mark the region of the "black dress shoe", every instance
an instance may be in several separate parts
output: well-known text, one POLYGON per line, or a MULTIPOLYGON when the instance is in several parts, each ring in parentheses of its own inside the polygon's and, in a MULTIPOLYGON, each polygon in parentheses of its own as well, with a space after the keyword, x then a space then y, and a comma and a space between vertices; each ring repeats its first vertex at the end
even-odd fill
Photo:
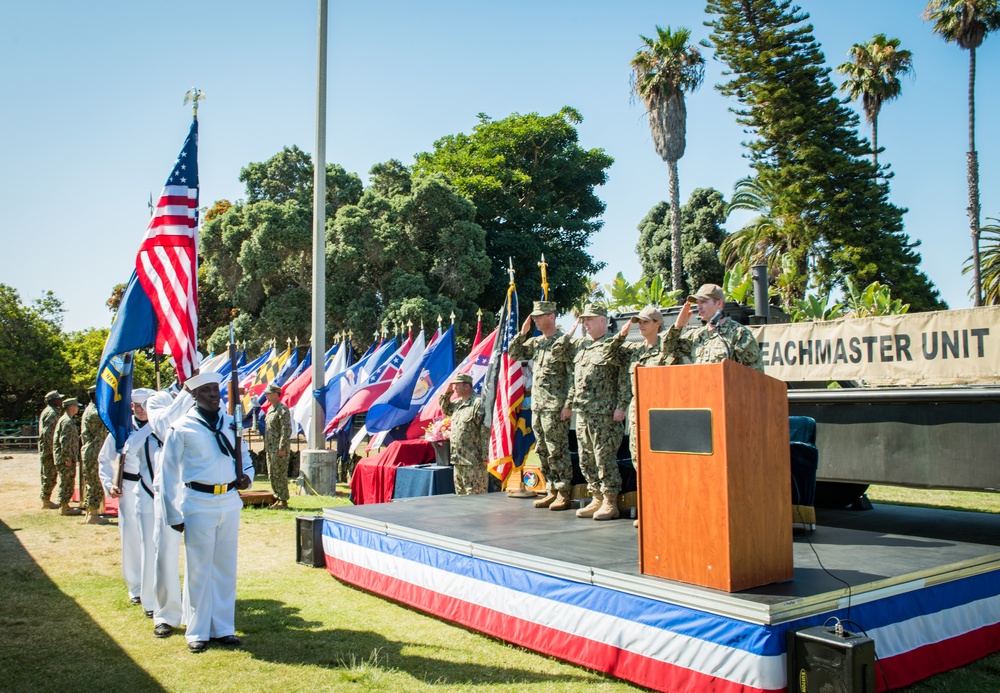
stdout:
POLYGON ((200 653, 204 652, 207 648, 207 643, 204 641, 193 641, 188 643, 187 644, 188 650, 192 653, 200 653))
POLYGON ((154 637, 160 638, 164 638, 168 637, 172 634, 173 630, 173 626, 166 623, 159 623, 154 628, 154 637))
POLYGON ((154 614, 155 613, 151 610, 145 610, 144 613, 146 618, 153 618, 154 614))
POLYGON ((133 605, 140 605, 141 603, 141 597, 137 596, 135 596, 130 598, 130 603, 133 605))
POLYGON ((234 635, 225 636, 216 638, 212 638, 212 641, 219 644, 229 646, 237 646, 241 645, 241 639, 234 635))

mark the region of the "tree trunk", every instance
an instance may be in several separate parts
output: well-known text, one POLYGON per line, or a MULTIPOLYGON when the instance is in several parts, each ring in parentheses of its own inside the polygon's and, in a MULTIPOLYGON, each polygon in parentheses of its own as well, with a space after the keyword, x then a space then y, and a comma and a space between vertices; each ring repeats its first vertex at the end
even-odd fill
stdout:
POLYGON ((872 120, 872 150, 873 162, 875 169, 875 179, 878 180, 879 174, 877 157, 878 151, 877 117, 877 114, 872 120))
POLYGON ((974 92, 976 61, 976 50, 974 46, 970 51, 970 65, 968 94, 969 108, 969 150, 967 156, 967 175, 969 190, 969 205, 968 209, 973 250, 972 255, 974 282, 974 306, 978 307, 982 305, 981 265, 979 246, 980 236, 979 172, 977 154, 974 141, 975 123, 974 92))
POLYGON ((672 289, 677 290, 684 290, 682 252, 680 211, 679 190, 677 160, 669 160, 668 165, 668 178, 670 198, 671 238, 671 271, 672 289))

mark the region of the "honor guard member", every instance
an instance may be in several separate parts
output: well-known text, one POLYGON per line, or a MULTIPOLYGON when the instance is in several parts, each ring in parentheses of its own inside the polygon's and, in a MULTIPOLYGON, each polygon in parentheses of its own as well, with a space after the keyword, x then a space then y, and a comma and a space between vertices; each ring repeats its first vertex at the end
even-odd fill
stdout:
POLYGON ((271 406, 265 418, 265 435, 264 439, 267 464, 272 491, 277 499, 269 509, 288 509, 288 469, 291 447, 292 429, 289 408, 280 402, 281 387, 272 383, 267 387, 265 395, 271 406))
POLYGON ((607 312, 604 306, 588 303, 581 317, 587 337, 578 340, 574 364, 574 379, 569 396, 577 416, 576 427, 581 471, 586 479, 591 502, 576 512, 577 517, 609 520, 619 517, 618 499, 621 489, 621 477, 617 464, 617 451, 621 443, 626 410, 631 394, 626 363, 609 334, 607 312))
POLYGON ((40 459, 41 491, 41 509, 52 509, 59 508, 58 504, 52 502, 51 497, 58 478, 58 472, 55 465, 53 449, 55 428, 62 413, 62 405, 63 395, 56 390, 48 392, 45 396, 46 406, 40 414, 38 429, 39 433, 38 448, 40 459))
POLYGON ((149 390, 137 389, 132 392, 132 429, 122 449, 121 456, 122 472, 120 486, 116 484, 116 477, 119 455, 116 451, 116 442, 113 435, 107 435, 99 453, 99 473, 102 484, 107 495, 118 500, 118 518, 122 556, 122 575, 132 604, 141 605, 146 615, 151 617, 153 612, 153 587, 148 570, 144 563, 145 556, 141 540, 140 522, 144 519, 138 516, 139 503, 138 494, 145 492, 141 489, 142 478, 140 471, 148 465, 150 458, 158 445, 148 439, 151 430, 147 423, 143 404, 148 397, 149 390), (147 443, 153 444, 153 449, 147 452, 147 443))
POLYGON ((694 294, 690 296, 678 314, 674 324, 662 335, 662 360, 672 357, 676 359, 689 358, 696 364, 718 363, 725 359, 729 359, 763 373, 763 362, 759 346, 749 330, 738 323, 723 316, 725 296, 721 287, 715 284, 705 284, 694 294), (694 304, 702 321, 702 326, 682 333, 683 328, 689 324, 694 304))
MULTIPOLYGON (((627 409, 627 432, 632 463, 634 468, 638 468, 637 415, 635 409, 635 397, 636 385, 635 372, 637 367, 661 365, 662 345, 659 334, 663 321, 662 311, 653 306, 647 306, 641 310, 637 316, 625 324, 620 333, 613 338, 620 346, 629 369, 631 396, 627 409), (642 341, 637 343, 625 342, 633 322, 638 322, 642 341)), ((638 519, 633 524, 638 528, 638 519)))
POLYGON ((220 384, 224 377, 217 373, 203 373, 188 379, 186 386, 194 394, 195 406, 171 426, 163 447, 162 493, 167 523, 177 531, 185 534, 186 595, 190 610, 186 633, 188 648, 192 653, 204 652, 210 641, 225 645, 238 645, 242 643, 235 633, 235 612, 238 538, 242 501, 237 491, 250 488, 254 468, 245 439, 238 437, 233 417, 220 410, 220 384), (237 466, 236 445, 240 447, 241 464, 237 466))
POLYGON ((573 341, 556 326, 556 303, 549 301, 534 301, 533 311, 523 324, 520 332, 509 344, 510 358, 518 360, 533 360, 531 401, 533 414, 532 427, 536 437, 535 450, 539 457, 541 470, 546 482, 547 495, 534 501, 533 506, 558 511, 571 508, 572 468, 568 446, 569 420, 572 414, 568 394, 573 381, 574 367, 573 360, 575 351, 573 341), (529 337, 532 322, 542 335, 529 337))
POLYGON ((89 402, 83 413, 81 431, 83 470, 86 483, 86 491, 83 502, 87 512, 85 524, 109 524, 101 514, 105 493, 99 475, 99 465, 98 458, 100 450, 108 434, 108 430, 97 411, 95 400, 96 384, 88 387, 89 402))
POLYGON ((53 455, 59 478, 58 501, 61 515, 78 515, 83 512, 78 508, 71 508, 69 504, 74 492, 77 465, 80 461, 81 442, 78 427, 73 419, 79 411, 80 407, 77 398, 71 398, 63 401, 63 413, 56 425, 53 437, 53 455))
POLYGON ((451 416, 451 430, 450 449, 451 461, 454 467, 454 486, 457 495, 481 494, 488 491, 488 475, 486 467, 490 432, 484 425, 484 406, 482 397, 474 393, 472 377, 466 373, 460 373, 455 376, 453 380, 439 397, 439 404, 445 416, 451 416), (460 402, 452 402, 452 394, 457 394, 460 398, 460 402))
MULTIPOLYGON (((158 638, 168 638, 177 626, 187 622, 187 610, 180 586, 179 563, 181 535, 168 525, 162 499, 162 449, 155 457, 153 485, 154 503, 154 525, 153 532, 155 549, 154 586, 154 636, 158 638)), ((153 394, 144 404, 153 433, 161 440, 165 439, 171 425, 187 413, 194 405, 193 396, 187 388, 180 388, 176 383, 170 387, 153 394)))

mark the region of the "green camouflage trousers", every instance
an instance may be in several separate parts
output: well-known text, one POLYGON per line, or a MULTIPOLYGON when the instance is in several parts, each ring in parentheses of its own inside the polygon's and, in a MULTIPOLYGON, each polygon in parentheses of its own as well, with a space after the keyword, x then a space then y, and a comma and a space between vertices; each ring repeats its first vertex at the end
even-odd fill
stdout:
POLYGON ((86 483, 86 487, 84 503, 87 508, 100 508, 104 500, 104 490, 98 475, 99 465, 96 455, 87 455, 93 459, 86 459, 82 462, 84 466, 83 470, 86 483))
POLYGON ((532 427, 536 437, 535 450, 539 457, 541 470, 546 482, 547 490, 551 492, 563 491, 570 492, 572 485, 572 465, 568 448, 569 421, 560 421, 560 411, 535 411, 533 415, 532 427))
POLYGON ((637 470, 638 462, 637 423, 635 407, 635 400, 633 396, 629 403, 627 411, 627 419, 628 425, 627 434, 629 437, 629 446, 631 457, 632 467, 637 470))
POLYGON ((70 466, 63 464, 58 465, 59 484, 58 497, 58 504, 63 505, 68 504, 72 498, 75 488, 75 481, 77 465, 74 461, 70 466))
POLYGON ((287 451, 285 457, 279 457, 278 455, 280 448, 276 446, 272 449, 271 447, 266 448, 266 460, 269 478, 273 493, 278 500, 287 501, 289 497, 288 484, 288 471, 290 456, 287 451))
POLYGON ((612 415, 577 412, 577 437, 581 472, 587 481, 588 492, 592 495, 596 493, 618 495, 621 490, 621 478, 617 463, 617 451, 622 441, 623 431, 622 423, 614 421, 612 415))
POLYGON ((481 464, 469 465, 471 464, 457 464, 453 466, 454 472, 454 483, 456 495, 461 495, 482 494, 487 493, 488 487, 488 473, 485 465, 481 464))
POLYGON ((40 454, 40 466, 41 488, 40 497, 42 501, 51 501, 52 492, 56 485, 59 476, 56 470, 52 451, 40 454))

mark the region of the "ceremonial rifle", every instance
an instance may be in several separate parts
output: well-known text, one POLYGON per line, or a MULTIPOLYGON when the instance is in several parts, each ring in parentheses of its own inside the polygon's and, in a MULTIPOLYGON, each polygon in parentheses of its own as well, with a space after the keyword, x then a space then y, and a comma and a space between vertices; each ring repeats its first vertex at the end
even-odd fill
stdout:
POLYGON ((230 339, 228 348, 229 352, 231 370, 229 387, 228 408, 229 414, 233 416, 234 442, 234 457, 236 469, 236 479, 238 486, 243 476, 242 447, 241 443, 243 424, 242 404, 240 398, 237 345, 235 341, 233 326, 230 322, 230 339))
MULTIPOLYGON (((119 489, 119 493, 121 493, 122 489, 125 459, 124 444, 122 450, 118 455, 118 466, 115 477, 114 486, 119 489)), ((132 362, 132 352, 128 352, 123 355, 123 362, 126 366, 132 362)), ((131 392, 131 379, 129 382, 129 392, 131 392)), ((129 415, 129 421, 131 421, 131 412, 129 415)), ((126 370, 124 367, 122 371, 126 370)))

